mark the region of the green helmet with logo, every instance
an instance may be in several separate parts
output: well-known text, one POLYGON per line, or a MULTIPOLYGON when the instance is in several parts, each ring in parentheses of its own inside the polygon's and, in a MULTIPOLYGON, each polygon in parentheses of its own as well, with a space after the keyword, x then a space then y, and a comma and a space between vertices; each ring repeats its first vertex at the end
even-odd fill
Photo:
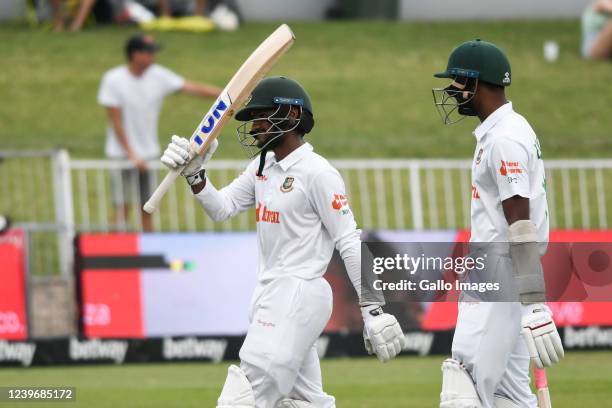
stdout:
POLYGON ((510 64, 506 56, 501 49, 492 43, 476 39, 476 40, 465 42, 453 50, 449 58, 446 70, 443 72, 434 74, 435 77, 442 78, 454 78, 459 77, 476 78, 480 81, 499 86, 505 87, 511 85, 511 69, 510 64))
POLYGON ((302 136, 310 132, 314 126, 313 111, 309 95, 297 81, 281 76, 264 78, 254 89, 247 103, 235 115, 236 120, 243 122, 237 129, 237 134, 239 142, 251 158, 260 153, 260 166, 257 174, 261 176, 265 160, 266 151, 274 149, 280 142, 282 137, 292 131, 302 136), (265 130, 254 130, 253 125, 259 121, 266 121, 271 125, 265 130), (261 135, 273 135, 261 146, 257 139, 261 135), (299 113, 296 117, 294 108, 299 108, 299 113))
POLYGON ((237 112, 235 119, 241 121, 249 121, 252 117, 252 113, 261 110, 271 110, 276 109, 281 105, 286 105, 299 106, 310 114, 312 118, 313 112, 309 96, 303 87, 296 81, 282 76, 266 78, 259 82, 253 91, 250 99, 244 107, 237 112))

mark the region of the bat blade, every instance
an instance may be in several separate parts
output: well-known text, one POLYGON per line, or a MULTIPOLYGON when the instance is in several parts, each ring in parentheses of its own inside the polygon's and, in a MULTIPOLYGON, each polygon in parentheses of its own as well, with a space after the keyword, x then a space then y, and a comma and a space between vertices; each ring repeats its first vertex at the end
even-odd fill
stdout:
MULTIPOLYGON (((233 116, 235 111, 243 104, 257 84, 280 58, 294 43, 295 37, 288 25, 282 24, 256 48, 233 76, 195 130, 190 139, 193 155, 205 152, 221 131, 224 126, 233 116)), ((159 203, 184 168, 183 167, 169 171, 163 180, 143 207, 144 211, 151 214, 158 208, 159 203)))

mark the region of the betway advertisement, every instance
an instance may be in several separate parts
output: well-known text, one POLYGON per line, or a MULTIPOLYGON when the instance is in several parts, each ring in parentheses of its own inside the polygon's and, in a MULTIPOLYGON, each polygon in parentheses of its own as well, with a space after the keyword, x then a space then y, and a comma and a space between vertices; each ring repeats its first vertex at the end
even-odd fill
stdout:
MULTIPOLYGON (((78 239, 78 274, 82 332, 88 338, 141 338, 179 336, 240 336, 247 332, 250 301, 256 283, 257 249, 255 233, 227 233, 140 234, 83 234, 78 239)), ((549 303, 559 326, 612 326, 612 267, 608 261, 612 256, 606 245, 581 247, 580 242, 612 243, 612 231, 554 231, 550 237, 551 242, 572 242, 572 245, 550 245, 543 262, 547 285, 555 301, 549 303), (583 262, 597 265, 597 273, 584 274, 583 262)), ((405 293, 398 292, 387 297, 387 310, 397 316, 405 331, 426 331, 453 330, 456 321, 458 293, 447 293, 443 301, 416 299, 405 293)), ((326 333, 359 332, 363 326, 353 287, 348 279, 340 256, 335 252, 325 275, 334 290, 334 308, 326 333)), ((371 231, 364 233, 363 240, 388 247, 391 254, 398 243, 419 242, 439 243, 442 252, 453 253, 456 243, 469 241, 469 231, 371 231)))
POLYGON ((28 337, 27 325, 26 300, 26 244, 25 233, 21 230, 10 230, 0 236, 0 274, 1 278, 0 285, 0 339, 9 340, 22 340, 28 337))

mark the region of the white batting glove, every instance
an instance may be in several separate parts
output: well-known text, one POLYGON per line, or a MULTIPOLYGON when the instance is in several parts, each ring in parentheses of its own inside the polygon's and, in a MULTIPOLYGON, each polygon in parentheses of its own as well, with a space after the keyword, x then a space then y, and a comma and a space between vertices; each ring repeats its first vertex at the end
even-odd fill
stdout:
POLYGON ((382 363, 387 362, 399 354, 406 345, 406 340, 399 324, 394 316, 390 314, 384 313, 381 307, 377 305, 369 305, 361 308, 362 314, 364 321, 364 332, 363 332, 365 347, 370 355, 375 354, 382 363))
POLYGON ((550 366, 559 362, 564 356, 564 351, 562 342, 552 317, 552 311, 544 304, 533 304, 523 306, 522 327, 522 334, 526 342, 531 360, 540 369, 550 366))
POLYGON ((189 162, 192 152, 189 140, 185 138, 176 135, 172 135, 171 142, 160 159, 163 164, 171 169, 175 169, 186 165, 181 174, 186 177, 188 177, 197 173, 209 162, 218 146, 218 141, 215 139, 203 155, 197 155, 189 162))

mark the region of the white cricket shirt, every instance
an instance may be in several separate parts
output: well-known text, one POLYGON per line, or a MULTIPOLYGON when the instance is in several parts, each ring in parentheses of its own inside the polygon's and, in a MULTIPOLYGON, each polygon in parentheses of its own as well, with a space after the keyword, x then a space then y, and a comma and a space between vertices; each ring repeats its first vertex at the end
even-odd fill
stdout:
POLYGON ((196 196, 209 216, 215 220, 223 220, 255 206, 259 256, 258 279, 262 284, 280 276, 290 275, 306 279, 311 279, 323 276, 331 259, 335 246, 346 261, 345 251, 353 253, 356 264, 346 266, 352 281, 357 285, 360 278, 360 234, 347 200, 344 183, 338 171, 323 157, 313 152, 312 145, 305 143, 278 163, 273 153, 268 153, 262 177, 255 176, 260 162, 258 158, 251 162, 243 173, 226 187, 218 191, 208 179, 204 189, 196 196))
POLYGON ((524 117, 512 110, 512 102, 508 102, 487 117, 474 131, 477 142, 472 169, 471 232, 471 242, 507 242, 508 224, 503 212, 502 201, 517 195, 529 199, 530 211, 530 220, 537 226, 538 242, 548 242, 549 226, 545 173, 539 142, 533 130, 524 117))
MULTIPOLYGON (((168 95, 181 89, 185 82, 183 78, 172 71, 154 63, 139 77, 134 76, 129 70, 127 66, 120 66, 107 71, 102 78, 98 94, 98 103, 105 107, 117 107, 121 109, 122 119, 123 124, 129 144, 137 155, 142 159, 151 159, 159 157, 160 151, 158 139, 158 120, 164 98, 168 95)), ((108 157, 120 159, 127 158, 127 154, 119 142, 111 123, 107 124, 107 131, 105 151, 108 157)))

